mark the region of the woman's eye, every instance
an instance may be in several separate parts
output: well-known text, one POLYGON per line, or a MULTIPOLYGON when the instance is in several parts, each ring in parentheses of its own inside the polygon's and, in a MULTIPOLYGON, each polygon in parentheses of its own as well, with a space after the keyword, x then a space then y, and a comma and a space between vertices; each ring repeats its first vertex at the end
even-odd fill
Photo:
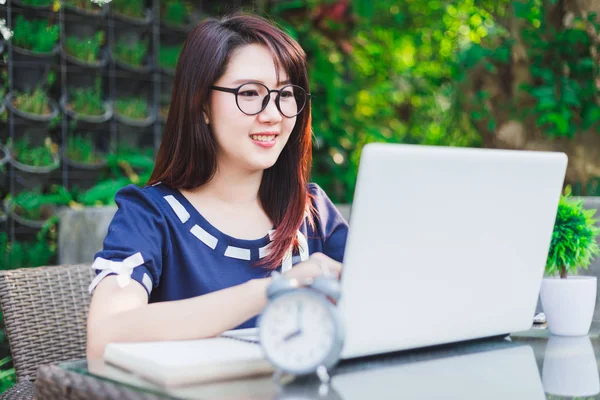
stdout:
POLYGON ((293 97, 293 93, 289 91, 285 91, 281 93, 281 97, 284 98, 291 98, 293 97))
POLYGON ((249 90, 245 91, 239 92, 239 96, 240 95, 244 97, 249 97, 258 96, 258 92, 254 90, 249 90))

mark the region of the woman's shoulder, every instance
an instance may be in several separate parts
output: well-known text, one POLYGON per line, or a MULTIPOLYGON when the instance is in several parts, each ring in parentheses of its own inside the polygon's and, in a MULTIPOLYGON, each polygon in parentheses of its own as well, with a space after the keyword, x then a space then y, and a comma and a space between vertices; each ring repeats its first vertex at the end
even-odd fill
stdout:
POLYGON ((316 201, 326 201, 324 200, 331 202, 330 198, 326 192, 320 185, 315 182, 310 182, 307 187, 311 198, 314 199, 313 202, 316 201))
POLYGON ((325 191, 316 183, 312 182, 308 184, 308 191, 311 203, 311 209, 313 216, 319 222, 323 225, 330 226, 346 222, 337 207, 325 191))
POLYGON ((336 208, 328 195, 318 184, 314 182, 310 182, 308 185, 308 189, 309 197, 313 207, 317 210, 324 209, 328 209, 332 207, 336 208))
POLYGON ((124 209, 130 211, 132 215, 143 214, 151 214, 164 216, 166 211, 165 204, 167 204, 165 197, 172 195, 172 189, 161 184, 149 185, 141 187, 135 184, 130 184, 119 189, 115 196, 115 202, 120 210, 124 209))
POLYGON ((343 254, 345 246, 348 229, 348 224, 337 207, 331 200, 325 191, 317 183, 310 183, 308 186, 308 191, 311 198, 311 210, 312 218, 308 218, 307 231, 309 237, 316 237, 322 239, 322 249, 320 250, 330 257, 340 262, 343 260, 343 254))
POLYGON ((134 203, 157 203, 156 199, 158 194, 157 191, 157 186, 145 186, 141 187, 135 184, 131 183, 123 187, 116 192, 115 198, 115 202, 119 207, 123 204, 134 203))

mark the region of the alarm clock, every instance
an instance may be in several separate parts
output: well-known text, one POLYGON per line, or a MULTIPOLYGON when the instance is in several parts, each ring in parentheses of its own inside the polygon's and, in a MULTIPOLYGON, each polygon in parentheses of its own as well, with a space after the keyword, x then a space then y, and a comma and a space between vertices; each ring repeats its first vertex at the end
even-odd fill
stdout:
POLYGON ((280 276, 274 279, 267 289, 268 302, 258 321, 260 343, 266 358, 275 368, 279 374, 306 375, 316 373, 320 380, 326 383, 329 379, 328 370, 338 362, 344 342, 344 329, 342 319, 335 304, 340 296, 340 285, 337 279, 322 277, 300 281, 296 279, 288 279, 280 276))

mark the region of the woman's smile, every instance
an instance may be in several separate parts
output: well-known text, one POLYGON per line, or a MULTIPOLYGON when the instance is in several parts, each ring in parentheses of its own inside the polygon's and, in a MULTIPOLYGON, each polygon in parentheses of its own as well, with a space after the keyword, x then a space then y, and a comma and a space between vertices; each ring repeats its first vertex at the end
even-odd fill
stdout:
POLYGON ((277 139, 278 133, 274 132, 263 132, 259 133, 250 135, 251 140, 257 145, 264 148, 270 148, 275 146, 277 139))

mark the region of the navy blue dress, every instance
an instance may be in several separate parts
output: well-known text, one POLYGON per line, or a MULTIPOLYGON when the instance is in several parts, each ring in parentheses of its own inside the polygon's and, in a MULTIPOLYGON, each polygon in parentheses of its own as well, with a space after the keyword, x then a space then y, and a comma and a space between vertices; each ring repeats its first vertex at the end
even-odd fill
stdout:
MULTIPOLYGON (((96 254, 92 267, 98 274, 90 286, 90 293, 105 276, 117 274, 119 284, 124 287, 133 279, 144 286, 148 294, 150 303, 185 299, 202 295, 243 283, 252 279, 267 277, 272 273, 264 267, 256 266, 256 261, 267 255, 272 231, 255 240, 244 240, 235 238, 223 233, 209 223, 178 190, 162 184, 140 188, 132 184, 124 187, 116 194, 115 199, 118 209, 110 225, 101 251, 96 254)), ((342 263, 348 229, 348 225, 323 190, 317 184, 309 184, 309 191, 314 196, 313 205, 316 211, 313 230, 305 219, 297 235, 303 251, 288 258, 284 265, 290 267, 314 252, 321 252, 342 263)), ((256 326, 256 316, 237 327, 247 328, 256 326)))

